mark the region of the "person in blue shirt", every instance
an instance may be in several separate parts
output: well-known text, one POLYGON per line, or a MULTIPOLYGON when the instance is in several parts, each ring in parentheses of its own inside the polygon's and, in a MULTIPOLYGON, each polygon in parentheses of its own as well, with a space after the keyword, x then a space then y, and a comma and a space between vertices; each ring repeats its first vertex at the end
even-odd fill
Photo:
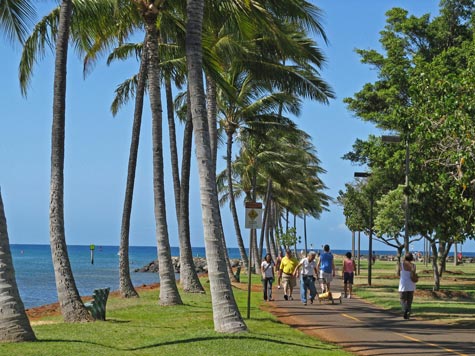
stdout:
POLYGON ((330 286, 331 282, 335 276, 335 269, 334 258, 331 252, 330 253, 330 248, 328 244, 326 244, 323 249, 323 253, 320 255, 317 268, 319 271, 320 283, 323 293, 330 292, 330 286))

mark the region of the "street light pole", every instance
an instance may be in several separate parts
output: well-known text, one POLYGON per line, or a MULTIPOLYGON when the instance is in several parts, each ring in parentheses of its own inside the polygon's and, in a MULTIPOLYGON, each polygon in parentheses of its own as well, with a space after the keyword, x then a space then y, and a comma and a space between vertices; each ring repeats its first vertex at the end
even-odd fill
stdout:
POLYGON ((406 136, 405 144, 406 148, 405 157, 405 185, 404 194, 405 200, 404 204, 405 212, 405 237, 404 242, 405 246, 405 252, 408 253, 409 251, 409 195, 409 156, 409 141, 406 136))
MULTIPOLYGON (((370 209, 369 234, 368 257, 368 285, 371 286, 372 274, 372 266, 373 256, 372 249, 373 221, 373 203, 374 201, 373 194, 371 191, 370 196, 370 209)), ((371 176, 371 173, 365 172, 355 172, 353 177, 362 178, 366 178, 371 176)), ((358 273, 359 275, 359 270, 358 273)))
MULTIPOLYGON (((409 252, 409 217, 409 163, 410 161, 409 142, 408 138, 406 135, 405 144, 405 176, 404 199, 404 248, 406 253, 409 252)), ((382 135, 382 142, 391 143, 398 143, 401 141, 401 137, 398 135, 382 135)))

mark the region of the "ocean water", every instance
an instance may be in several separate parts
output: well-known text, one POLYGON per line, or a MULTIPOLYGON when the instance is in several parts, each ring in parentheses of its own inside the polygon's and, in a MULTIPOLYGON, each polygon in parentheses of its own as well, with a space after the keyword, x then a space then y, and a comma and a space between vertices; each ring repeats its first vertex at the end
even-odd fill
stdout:
MULTIPOLYGON (((12 244, 11 248, 17 284, 26 309, 56 302, 57 296, 51 253, 49 245, 28 245, 12 244)), ((90 246, 70 245, 67 249, 77 287, 81 296, 91 295, 95 288, 109 287, 113 290, 119 290, 119 274, 118 267, 119 261, 118 246, 96 246, 94 252, 94 264, 91 264, 90 246)), ((143 247, 131 246, 129 252, 130 268, 132 281, 135 286, 159 282, 159 275, 154 273, 133 272, 136 268, 140 268, 157 259, 157 247, 143 247)), ((204 247, 193 248, 193 257, 205 257, 205 251, 204 247)), ((228 248, 229 258, 240 258, 239 248, 228 248)), ((374 251, 378 255, 394 255, 395 251, 374 251)), ((179 247, 171 247, 172 256, 179 256, 179 247)), ((332 250, 336 254, 344 254, 348 250, 332 250)), ((361 250, 361 255, 367 255, 367 251, 361 250)), ((463 252, 466 256, 475 254, 463 252)))
MULTIPOLYGON (((46 245, 30 245, 12 244, 11 249, 17 283, 25 308, 29 308, 57 302, 57 295, 50 246, 46 245)), ((109 287, 113 290, 119 290, 119 274, 118 267, 119 261, 118 246, 96 246, 94 252, 94 264, 91 264, 90 245, 84 246, 70 245, 67 249, 76 284, 80 295, 91 295, 95 288, 109 287)), ((135 268, 139 268, 157 259, 157 247, 138 247, 130 247, 129 254, 131 276, 134 287, 159 282, 159 275, 154 273, 147 273, 133 272, 135 268)), ((205 257, 205 248, 193 248, 193 256, 205 257)), ((231 248, 229 252, 231 258, 239 258, 239 250, 231 248)), ((179 248, 172 248, 172 256, 179 256, 179 248)))

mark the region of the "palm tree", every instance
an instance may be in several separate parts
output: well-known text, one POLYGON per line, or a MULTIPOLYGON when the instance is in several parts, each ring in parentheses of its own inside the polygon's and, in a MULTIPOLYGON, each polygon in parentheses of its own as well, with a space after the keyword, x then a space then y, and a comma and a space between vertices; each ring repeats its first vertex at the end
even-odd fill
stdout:
POLYGON ((211 150, 202 73, 202 50, 201 46, 204 0, 188 0, 186 32, 186 52, 189 86, 191 102, 191 108, 200 181, 200 196, 208 267, 213 310, 214 329, 219 332, 232 333, 246 331, 247 328, 241 316, 233 294, 231 284, 226 269, 219 217, 219 208, 216 184, 216 174, 211 163, 211 150))
MULTIPOLYGON (((4 296, 0 302, 0 307, 3 316, 0 320, 0 342, 9 342, 32 341, 37 340, 32 329, 25 311, 23 303, 17 287, 12 257, 10 247, 6 221, 2 197, 0 192, 0 264, 2 267, 2 272, 0 275, 0 294, 4 296)), ((24 43, 25 35, 28 31, 29 23, 33 23, 32 19, 35 15, 35 10, 28 1, 19 1, 8 0, 0 2, 0 29, 5 38, 13 43, 18 40, 20 43, 24 43)))
POLYGON ((135 178, 142 118, 143 104, 145 94, 146 80, 146 73, 148 64, 146 51, 142 51, 136 91, 133 123, 131 140, 127 176, 126 188, 121 228, 119 256, 119 283, 121 295, 126 298, 131 297, 138 297, 138 294, 134 287, 130 276, 129 251, 130 220, 131 216, 135 178))
POLYGON ((0 308, 2 311, 2 316, 0 319, 0 342, 10 342, 35 341, 36 337, 32 329, 17 287, 14 268, 10 248, 6 220, 2 198, 0 190, 0 264, 2 267, 2 273, 0 273, 0 293, 2 296, 0 304, 0 308))
POLYGON ((20 43, 24 43, 27 34, 29 30, 29 25, 33 23, 33 19, 36 15, 35 9, 28 0, 4 0, 0 2, 0 28, 2 35, 4 35, 6 39, 12 43, 19 41, 20 43))
MULTIPOLYGON (((241 128, 239 136, 241 147, 239 154, 233 162, 232 167, 234 184, 236 188, 236 197, 245 193, 245 200, 253 201, 258 197, 265 198, 266 210, 274 205, 292 208, 293 213, 301 215, 310 215, 317 218, 328 205, 329 197, 322 192, 325 187, 318 175, 324 172, 317 157, 309 136, 292 125, 288 126, 271 126, 258 123, 251 123, 246 127, 241 128), (268 193, 272 186, 272 196, 268 193)), ((267 251, 276 251, 277 241, 266 241, 267 251)), ((224 182, 228 176, 223 172, 218 180, 223 192, 224 182)), ((276 223, 271 212, 268 222, 265 218, 263 229, 267 230, 268 223, 276 223)), ((259 245, 259 253, 263 252, 264 230, 259 245)), ((230 198, 227 193, 223 198, 230 198)))
POLYGON ((166 217, 163 163, 162 120, 162 109, 160 84, 159 53, 158 49, 159 37, 157 27, 157 20, 161 5, 161 1, 142 1, 136 0, 139 10, 145 22, 146 38, 144 49, 147 53, 148 59, 148 83, 150 103, 152 115, 153 171, 154 200, 157 237, 158 256, 160 275, 160 296, 159 300, 161 305, 176 305, 182 303, 176 284, 175 275, 171 258, 171 251, 169 241, 166 217))
MULTIPOLYGON (((171 83, 172 78, 178 87, 182 86, 184 69, 184 34, 177 12, 181 11, 179 2, 175 2, 173 6, 161 11, 160 26, 161 33, 160 38, 160 67, 165 83, 165 89, 167 101, 167 112, 169 127, 172 174, 175 194, 176 212, 179 228, 180 254, 180 280, 185 292, 203 292, 204 290, 194 267, 189 230, 188 205, 188 189, 190 169, 190 160, 187 158, 191 152, 192 136, 185 133, 183 143, 182 183, 180 183, 172 98, 171 83), (186 207, 181 206, 182 199, 186 207), (179 218, 185 214, 187 218, 179 218), (177 41, 177 45, 170 41, 177 41)), ((140 6, 129 7, 129 2, 115 12, 123 25, 119 26, 121 31, 117 32, 117 27, 114 21, 107 30, 103 22, 94 32, 103 35, 92 37, 98 41, 87 49, 88 54, 85 61, 88 65, 97 58, 97 52, 110 48, 110 42, 119 40, 119 46, 109 55, 108 63, 115 59, 126 59, 135 53, 136 57, 142 51, 142 62, 144 53, 143 44, 121 44, 129 34, 131 28, 141 28, 140 24, 144 22, 138 10, 140 6), (123 12, 132 13, 132 16, 123 16, 123 12)), ((122 241, 120 266, 128 266, 128 241, 133 188, 133 181, 136 159, 133 159, 128 171, 128 177, 121 235, 122 241)), ((112 113, 116 114, 121 105, 127 102, 130 97, 136 95, 136 104, 140 104, 140 109, 136 106, 136 113, 142 110, 142 102, 137 100, 142 88, 138 84, 137 78, 147 77, 140 73, 118 86, 116 96, 112 105, 112 113)), ((130 160, 138 150, 138 130, 133 129, 130 160)), ((130 281, 130 273, 121 267, 121 279, 130 281)), ((122 294, 127 293, 131 288, 121 288, 122 294)), ((134 128, 138 126, 136 114, 134 120, 134 128)), ((141 64, 140 72, 145 67, 141 64)), ((192 132, 192 129, 184 129, 192 132)), ((127 284, 131 286, 131 281, 127 284)))
POLYGON ((58 297, 63 317, 66 322, 79 322, 93 320, 81 300, 75 282, 69 260, 66 242, 64 223, 64 156, 65 122, 66 80, 66 70, 70 23, 72 11, 72 0, 63 0, 61 4, 56 45, 56 53, 54 83, 53 112, 51 166, 50 207, 50 240, 58 297))

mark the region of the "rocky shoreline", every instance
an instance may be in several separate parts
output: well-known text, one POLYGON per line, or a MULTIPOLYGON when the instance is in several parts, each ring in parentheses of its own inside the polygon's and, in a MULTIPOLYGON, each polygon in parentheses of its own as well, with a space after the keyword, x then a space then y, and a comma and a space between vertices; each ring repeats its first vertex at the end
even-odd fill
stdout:
MULTIPOLYGON (((197 274, 208 273, 208 268, 206 258, 202 257, 194 257, 193 260, 197 274)), ((140 268, 136 268, 133 272, 158 273, 159 271, 158 260, 155 260, 140 268)), ((392 255, 376 255, 376 260, 387 261, 397 261, 397 257, 392 255)), ((172 257, 172 262, 174 269, 175 273, 180 273, 180 257, 172 257)), ((240 264, 240 259, 231 259, 231 266, 236 269, 240 264)), ((463 261, 465 263, 475 263, 475 258, 464 258, 463 261)), ((453 262, 453 257, 448 256, 447 261, 448 263, 453 262)), ((336 254, 335 257, 338 260, 344 257, 336 254)), ((361 257, 366 260, 367 256, 362 256, 361 257)))
MULTIPOLYGON (((206 258, 200 257, 194 257, 193 259, 195 267, 196 272, 199 274, 208 272, 208 267, 207 263, 206 258)), ((146 265, 141 268, 135 269, 134 272, 143 272, 158 273, 159 267, 158 260, 155 260, 146 265)), ((180 273, 180 257, 172 257, 172 262, 174 269, 175 273, 180 273)), ((231 265, 233 268, 238 267, 240 263, 240 259, 231 259, 231 265)))

